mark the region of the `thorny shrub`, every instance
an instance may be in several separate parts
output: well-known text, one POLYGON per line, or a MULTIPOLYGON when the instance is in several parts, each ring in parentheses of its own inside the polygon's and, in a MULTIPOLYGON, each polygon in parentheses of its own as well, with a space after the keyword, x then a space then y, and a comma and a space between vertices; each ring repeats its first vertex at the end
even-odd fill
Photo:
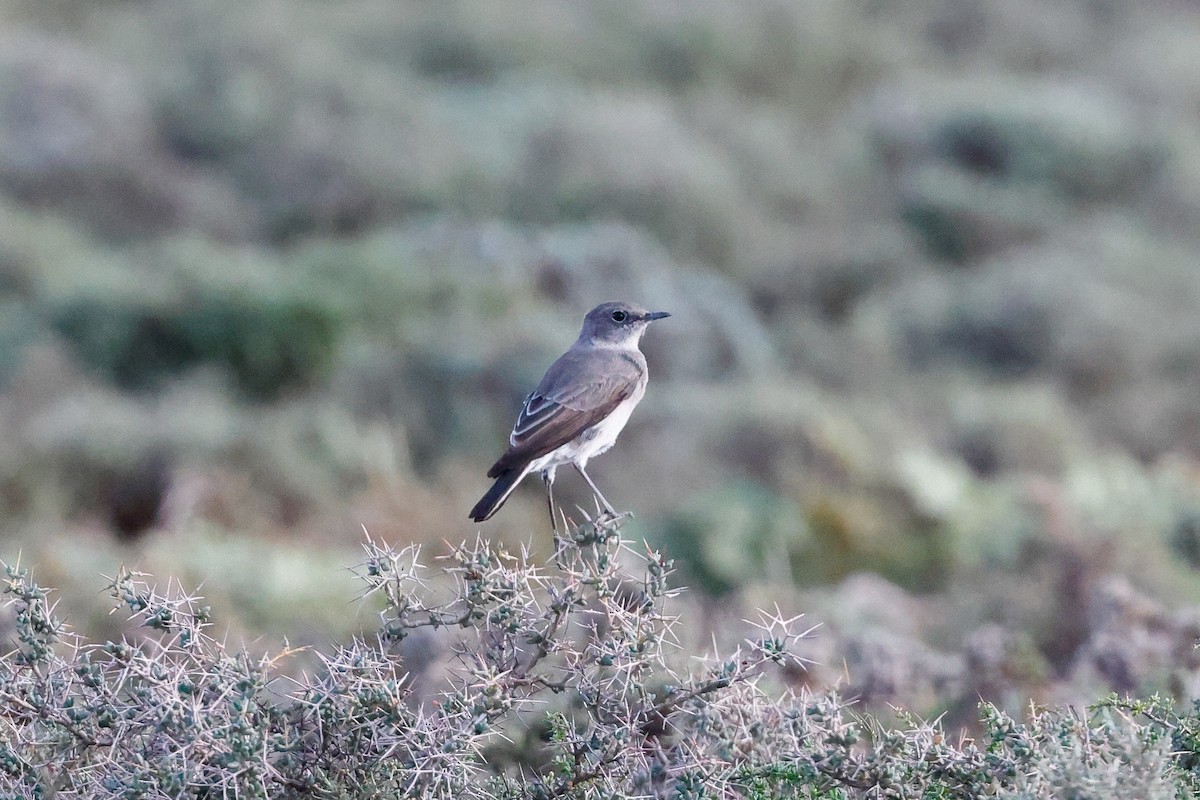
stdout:
POLYGON ((280 654, 259 660, 230 650, 209 634, 209 610, 177 585, 160 592, 135 573, 123 571, 111 582, 111 594, 145 632, 100 644, 81 641, 58 618, 48 594, 23 568, 8 566, 5 590, 15 614, 17 646, 0 660, 0 796, 7 798, 372 798, 415 797, 510 798, 741 797, 1046 797, 1185 797, 1200 789, 1200 716, 1158 698, 1138 702, 1109 697, 1085 714, 1035 709, 1024 723, 983 705, 983 739, 950 742, 937 724, 906 717, 896 729, 854 712, 835 694, 781 688, 801 664, 793 645, 808 633, 779 613, 763 614, 751 637, 730 652, 689 660, 674 643, 676 591, 668 586, 671 564, 649 549, 633 558, 615 520, 585 522, 560 541, 552 563, 542 566, 479 541, 452 549, 440 570, 421 565, 419 551, 367 540, 359 572, 369 593, 384 598, 378 633, 324 653, 320 672, 281 689, 280 654), (402 655, 407 642, 430 630, 451 637, 456 656, 447 667, 449 682, 420 697, 402 655), (520 757, 498 755, 520 739, 537 743, 520 757))

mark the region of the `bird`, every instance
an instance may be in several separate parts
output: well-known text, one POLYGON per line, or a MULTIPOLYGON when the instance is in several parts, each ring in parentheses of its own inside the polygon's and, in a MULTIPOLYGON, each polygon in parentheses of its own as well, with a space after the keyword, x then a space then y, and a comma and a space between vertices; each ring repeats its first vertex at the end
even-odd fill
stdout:
POLYGON ((550 366, 538 385, 525 399, 509 438, 509 447, 486 474, 496 482, 469 512, 470 519, 481 523, 494 515, 526 476, 539 471, 545 484, 552 526, 558 533, 552 489, 557 468, 569 463, 578 471, 609 515, 619 516, 585 470, 589 460, 611 448, 647 389, 648 375, 647 362, 638 345, 650 322, 672 316, 666 311, 652 311, 628 302, 605 302, 586 313, 577 341, 550 366))

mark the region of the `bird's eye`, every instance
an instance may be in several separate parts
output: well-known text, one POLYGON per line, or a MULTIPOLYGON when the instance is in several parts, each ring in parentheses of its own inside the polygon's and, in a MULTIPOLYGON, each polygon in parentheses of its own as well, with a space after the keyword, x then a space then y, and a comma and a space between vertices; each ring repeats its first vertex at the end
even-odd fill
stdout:
POLYGON ((627 312, 620 310, 612 312, 611 317, 613 321, 620 323, 625 321, 627 317, 627 312))

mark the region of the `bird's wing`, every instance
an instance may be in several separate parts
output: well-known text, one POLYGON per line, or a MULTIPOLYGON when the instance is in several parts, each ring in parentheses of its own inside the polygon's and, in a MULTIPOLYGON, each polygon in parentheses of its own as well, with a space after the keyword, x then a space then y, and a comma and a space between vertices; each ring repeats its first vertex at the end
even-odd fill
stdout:
POLYGON ((559 358, 549 369, 539 385, 525 400, 510 437, 510 449, 489 469, 488 477, 496 477, 507 470, 538 458, 569 442, 605 418, 622 402, 633 395, 644 376, 644 367, 633 355, 613 350, 571 351, 559 358))

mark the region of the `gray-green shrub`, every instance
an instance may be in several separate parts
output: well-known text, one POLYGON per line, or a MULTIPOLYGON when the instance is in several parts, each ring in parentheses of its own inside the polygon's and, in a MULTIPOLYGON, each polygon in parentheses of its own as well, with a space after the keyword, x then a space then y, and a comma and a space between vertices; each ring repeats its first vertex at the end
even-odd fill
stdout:
POLYGON ((585 522, 559 543, 551 564, 541 565, 478 540, 451 549, 439 571, 421 566, 418 547, 399 549, 368 539, 358 574, 384 605, 377 633, 322 653, 323 669, 286 687, 278 669, 288 652, 255 659, 211 637, 208 607, 173 584, 160 592, 137 574, 122 569, 108 589, 141 629, 119 641, 92 643, 75 636, 57 616, 49 594, 20 566, 8 566, 5 590, 15 614, 16 648, 0 660, 0 797, 330 797, 486 797, 490 798, 711 797, 1184 797, 1200 788, 1197 761, 1200 715, 1162 700, 1105 699, 1088 712, 1036 709, 1022 722, 984 704, 981 737, 951 740, 938 724, 904 716, 892 727, 857 712, 834 693, 779 688, 803 668, 792 647, 808 633, 778 612, 765 614, 741 647, 684 664, 671 649, 678 592, 669 587, 670 563, 653 550, 634 555, 615 522, 585 522), (429 635, 447 638, 457 654, 442 681, 420 691, 418 650, 429 647, 429 635))

